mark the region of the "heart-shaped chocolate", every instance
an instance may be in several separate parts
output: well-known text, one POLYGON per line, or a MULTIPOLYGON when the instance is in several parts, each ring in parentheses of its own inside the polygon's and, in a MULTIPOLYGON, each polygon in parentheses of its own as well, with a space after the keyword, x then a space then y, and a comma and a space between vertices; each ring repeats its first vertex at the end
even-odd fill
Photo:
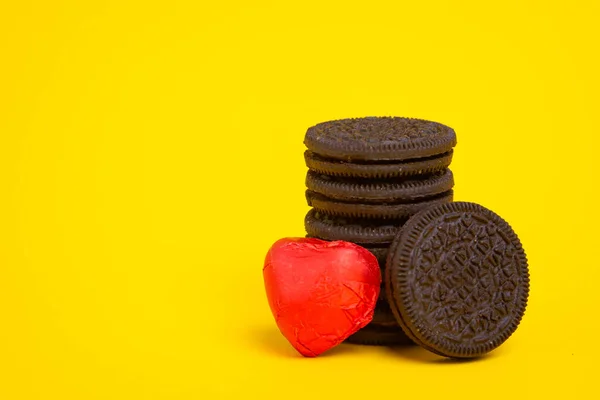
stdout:
POLYGON ((281 332, 298 352, 307 357, 314 357, 339 344, 371 321, 380 290, 381 274, 377 259, 366 249, 355 244, 343 241, 330 242, 312 238, 286 238, 278 241, 273 245, 266 256, 263 273, 267 296, 272 313, 281 332))

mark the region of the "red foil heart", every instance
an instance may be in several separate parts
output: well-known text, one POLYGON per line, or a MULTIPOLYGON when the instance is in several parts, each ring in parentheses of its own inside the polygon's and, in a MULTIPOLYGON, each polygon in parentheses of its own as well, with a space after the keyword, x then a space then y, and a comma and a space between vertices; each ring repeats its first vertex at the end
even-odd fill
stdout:
POLYGON ((298 352, 307 357, 314 357, 339 344, 371 321, 380 290, 381 280, 381 273, 377 260, 374 255, 364 248, 349 242, 339 241, 329 242, 312 238, 284 238, 274 243, 266 256, 263 273, 267 296, 272 313, 281 332, 298 352))

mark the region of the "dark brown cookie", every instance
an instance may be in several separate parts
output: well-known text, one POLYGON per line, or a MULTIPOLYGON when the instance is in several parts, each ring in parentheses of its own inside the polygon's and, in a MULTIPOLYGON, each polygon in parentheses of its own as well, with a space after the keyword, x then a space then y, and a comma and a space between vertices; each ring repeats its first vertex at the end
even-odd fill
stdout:
POLYGON ((324 122, 307 129, 304 142, 308 149, 321 156, 348 161, 355 160, 403 160, 433 156, 449 152, 456 144, 456 136, 453 129, 439 123, 419 119, 395 117, 368 117, 364 118, 346 119, 324 122))
POLYGON ((308 190, 321 194, 330 198, 348 202, 375 203, 391 203, 414 201, 448 192, 454 187, 453 173, 448 169, 429 175, 412 177, 408 179, 392 180, 352 179, 335 177, 319 174, 312 171, 308 171, 305 182, 308 190))
POLYGON ((388 301, 399 324, 411 339, 426 349, 443 356, 459 358, 470 358, 480 356, 496 348, 508 339, 517 328, 525 312, 529 291, 529 275, 526 255, 517 236, 509 225, 500 216, 475 203, 457 202, 432 207, 413 216, 404 226, 390 247, 386 268, 385 284, 388 301))
POLYGON ((305 218, 305 227, 306 233, 310 236, 332 241, 337 240, 341 240, 363 244, 381 244, 390 243, 397 234, 403 221, 366 219, 359 219, 335 217, 326 215, 315 210, 311 209, 307 214, 305 218))
POLYGON ((374 161, 358 161, 350 162, 327 158, 307 150, 304 154, 306 164, 309 169, 318 173, 332 176, 362 178, 380 179, 391 178, 404 177, 416 175, 425 175, 444 170, 450 165, 453 155, 452 151, 435 156, 403 161, 386 161, 382 162, 374 161))
POLYGON ((313 207, 317 210, 326 214, 357 218, 368 218, 391 219, 407 218, 422 210, 435 205, 453 202, 453 190, 441 194, 429 197, 423 198, 417 201, 401 201, 379 204, 350 202, 333 199, 315 192, 307 190, 306 197, 308 205, 313 207))

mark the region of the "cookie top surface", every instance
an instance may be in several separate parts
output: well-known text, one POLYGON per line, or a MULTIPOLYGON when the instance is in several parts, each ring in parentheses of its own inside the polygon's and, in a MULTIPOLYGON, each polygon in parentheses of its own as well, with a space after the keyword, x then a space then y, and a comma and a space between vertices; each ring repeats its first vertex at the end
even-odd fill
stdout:
POLYGON ((321 123, 309 128, 306 133, 304 143, 308 149, 322 156, 345 160, 401 160, 424 157, 440 154, 450 151, 456 144, 456 135, 453 129, 440 123, 419 119, 396 117, 366 117, 360 118, 335 120, 321 123))
POLYGON ((527 259, 520 241, 510 226, 498 215, 482 206, 472 203, 459 202, 435 206, 416 214, 404 226, 391 245, 386 267, 386 292, 396 318, 407 334, 423 347, 435 353, 448 357, 467 358, 480 356, 501 345, 517 328, 525 312, 529 291, 529 276, 527 259))
POLYGON ((448 169, 426 176, 417 176, 405 179, 393 180, 354 179, 328 176, 308 170, 305 183, 309 190, 331 198, 345 201, 376 202, 395 202, 399 200, 409 201, 437 195, 448 191, 454 187, 453 173, 448 169))

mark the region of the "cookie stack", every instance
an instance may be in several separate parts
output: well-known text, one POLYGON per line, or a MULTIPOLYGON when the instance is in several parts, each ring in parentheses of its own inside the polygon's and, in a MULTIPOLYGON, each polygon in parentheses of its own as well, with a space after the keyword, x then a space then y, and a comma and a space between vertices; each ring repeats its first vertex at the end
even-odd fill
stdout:
MULTIPOLYGON (((404 223, 416 213, 432 206, 452 202, 454 181, 452 173, 448 168, 451 162, 456 139, 454 130, 439 123, 417 119, 393 117, 369 117, 325 122, 307 129, 304 142, 308 150, 304 153, 306 164, 309 169, 306 179, 306 199, 311 209, 305 217, 305 227, 308 236, 329 240, 343 240, 356 243, 370 250, 377 258, 382 269, 383 277, 389 247, 404 223)), ((372 323, 348 338, 348 342, 385 345, 411 342, 399 327, 386 299, 383 287, 372 323)))

